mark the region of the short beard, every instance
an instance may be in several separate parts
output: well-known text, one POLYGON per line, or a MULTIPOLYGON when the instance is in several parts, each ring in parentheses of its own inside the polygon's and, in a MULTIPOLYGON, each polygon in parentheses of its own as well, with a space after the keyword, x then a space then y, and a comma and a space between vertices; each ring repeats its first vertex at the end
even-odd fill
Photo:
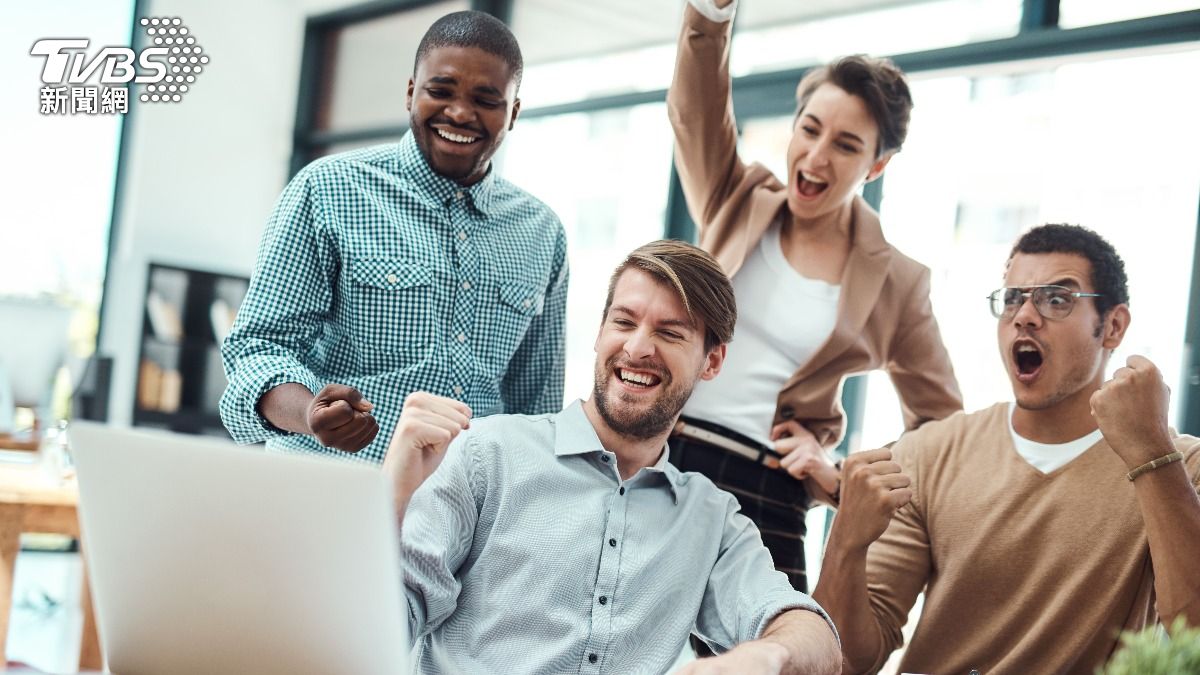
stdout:
POLYGON ((623 417, 610 408, 606 389, 608 373, 613 372, 613 361, 603 366, 597 365, 594 386, 594 399, 597 411, 608 426, 618 434, 624 437, 637 440, 647 440, 666 433, 674 424, 680 412, 692 393, 695 382, 685 388, 673 391, 669 388, 672 381, 667 373, 662 379, 663 392, 646 413, 640 416, 628 415, 623 417))

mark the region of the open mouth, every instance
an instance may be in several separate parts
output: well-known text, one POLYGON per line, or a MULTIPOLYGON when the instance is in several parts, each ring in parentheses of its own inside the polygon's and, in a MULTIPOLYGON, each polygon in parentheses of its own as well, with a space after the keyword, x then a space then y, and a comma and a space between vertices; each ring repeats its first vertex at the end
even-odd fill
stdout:
POLYGON ((1028 339, 1020 339, 1013 343, 1012 352, 1012 357, 1018 380, 1025 382, 1029 382, 1036 378, 1042 367, 1044 362, 1043 352, 1037 343, 1028 339))
POLYGON ((454 128, 443 124, 430 125, 437 137, 449 144, 466 147, 474 144, 483 139, 482 135, 470 130, 454 128))
POLYGON ((656 374, 648 371, 636 370, 625 368, 616 368, 614 371, 618 380, 627 387, 634 390, 649 390, 661 383, 662 378, 656 374))
POLYGON ((827 180, 810 173, 803 171, 797 171, 796 178, 796 182, 797 190, 801 197, 809 199, 815 198, 825 191, 829 184, 827 180))

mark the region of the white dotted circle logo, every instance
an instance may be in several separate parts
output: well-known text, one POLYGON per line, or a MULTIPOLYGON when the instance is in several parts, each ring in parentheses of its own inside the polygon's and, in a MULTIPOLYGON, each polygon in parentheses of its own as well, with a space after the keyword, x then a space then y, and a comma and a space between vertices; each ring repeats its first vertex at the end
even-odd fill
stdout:
POLYGON ((210 61, 207 55, 190 30, 179 17, 144 17, 137 22, 144 29, 150 43, 160 50, 158 54, 151 59, 169 65, 160 83, 146 85, 144 92, 137 97, 140 102, 150 103, 181 102, 189 89, 188 85, 196 81, 196 77, 210 61))

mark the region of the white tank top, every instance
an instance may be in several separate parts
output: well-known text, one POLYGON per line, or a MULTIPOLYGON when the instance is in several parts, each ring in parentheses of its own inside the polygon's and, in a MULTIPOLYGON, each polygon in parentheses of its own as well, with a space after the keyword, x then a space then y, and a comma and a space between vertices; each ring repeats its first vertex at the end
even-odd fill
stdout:
POLYGON ((778 395, 786 381, 805 364, 830 335, 836 323, 840 286, 802 276, 785 260, 780 241, 780 225, 777 218, 731 280, 738 305, 738 318, 721 372, 712 380, 699 382, 683 411, 685 415, 725 426, 769 446, 778 395))

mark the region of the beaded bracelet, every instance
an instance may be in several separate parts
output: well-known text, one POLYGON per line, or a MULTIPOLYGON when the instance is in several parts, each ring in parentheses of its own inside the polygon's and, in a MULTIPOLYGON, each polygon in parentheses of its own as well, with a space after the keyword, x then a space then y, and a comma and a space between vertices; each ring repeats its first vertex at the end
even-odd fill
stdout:
POLYGON ((1150 471, 1183 459, 1182 452, 1176 451, 1157 458, 1135 468, 1127 474, 1128 480, 1133 481, 1139 476, 1150 471))

